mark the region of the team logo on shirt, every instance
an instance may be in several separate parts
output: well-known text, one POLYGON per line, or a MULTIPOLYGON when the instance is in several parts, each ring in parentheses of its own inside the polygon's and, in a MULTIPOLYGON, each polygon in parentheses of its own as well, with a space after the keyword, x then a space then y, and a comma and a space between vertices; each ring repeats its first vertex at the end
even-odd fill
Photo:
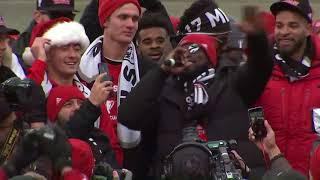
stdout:
POLYGON ((56 105, 58 105, 61 101, 62 99, 60 98, 56 98, 56 105))
POLYGON ((115 103, 115 101, 111 100, 107 100, 106 104, 108 113, 111 114, 111 110, 113 107, 115 103))

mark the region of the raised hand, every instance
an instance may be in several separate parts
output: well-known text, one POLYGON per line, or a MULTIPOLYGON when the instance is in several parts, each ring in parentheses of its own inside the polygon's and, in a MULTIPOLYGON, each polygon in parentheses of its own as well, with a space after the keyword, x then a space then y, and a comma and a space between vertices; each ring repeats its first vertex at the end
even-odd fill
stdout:
POLYGON ((275 134, 273 130, 269 124, 265 119, 264 124, 266 128, 267 132, 267 133, 266 137, 261 140, 256 139, 253 131, 250 127, 248 137, 252 142, 254 142, 259 149, 264 151, 268 154, 270 159, 279 154, 280 154, 280 151, 277 145, 276 144, 275 138, 275 134))
POLYGON ((98 76, 97 77, 94 84, 93 85, 89 99, 89 101, 93 104, 98 107, 99 106, 105 102, 112 92, 113 90, 113 83, 110 81, 104 81, 102 80, 106 73, 103 73, 98 76))
POLYGON ((45 50, 45 44, 50 45, 51 40, 40 37, 36 37, 31 47, 31 51, 35 59, 40 59, 38 60, 46 61, 47 59, 46 53, 45 50))
POLYGON ((185 49, 181 47, 177 47, 177 48, 173 50, 173 51, 169 53, 166 59, 173 59, 175 62, 175 64, 171 66, 164 63, 160 66, 163 70, 170 74, 177 75, 178 75, 186 71, 186 69, 193 64, 185 60, 184 55, 186 51, 185 49))

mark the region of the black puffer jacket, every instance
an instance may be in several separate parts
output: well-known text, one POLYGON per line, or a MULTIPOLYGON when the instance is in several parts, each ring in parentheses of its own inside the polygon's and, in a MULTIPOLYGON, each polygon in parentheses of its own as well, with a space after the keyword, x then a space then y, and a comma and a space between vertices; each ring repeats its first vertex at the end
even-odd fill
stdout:
MULTIPOLYGON (((249 125, 248 121, 247 112, 248 107, 258 98, 268 80, 271 73, 273 64, 269 49, 269 45, 266 37, 263 33, 248 37, 248 42, 251 52, 248 63, 240 67, 220 64, 215 77, 208 91, 210 98, 208 103, 206 115, 208 118, 208 124, 207 133, 209 140, 218 140, 223 139, 227 140, 232 138, 238 140, 239 146, 239 152, 247 162, 249 166, 259 166, 262 159, 256 147, 248 142, 247 137, 247 133, 249 125), (260 162, 254 162, 254 153, 260 162)), ((177 81, 174 77, 170 76, 157 67, 145 75, 145 76, 131 92, 119 107, 119 111, 118 120, 123 124, 132 129, 143 130, 147 130, 155 133, 146 136, 151 140, 151 135, 156 144, 156 149, 153 155, 155 162, 156 177, 159 178, 162 165, 161 160, 170 153, 175 146, 182 142, 182 129, 184 124, 186 109, 185 96, 184 89, 181 82, 177 81)))

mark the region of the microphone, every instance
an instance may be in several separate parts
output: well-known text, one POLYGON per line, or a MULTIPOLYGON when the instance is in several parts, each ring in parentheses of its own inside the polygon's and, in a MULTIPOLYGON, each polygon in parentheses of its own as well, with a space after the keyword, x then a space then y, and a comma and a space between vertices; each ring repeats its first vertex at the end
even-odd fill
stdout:
POLYGON ((167 66, 172 67, 183 64, 181 62, 176 60, 172 58, 164 60, 164 65, 167 66))

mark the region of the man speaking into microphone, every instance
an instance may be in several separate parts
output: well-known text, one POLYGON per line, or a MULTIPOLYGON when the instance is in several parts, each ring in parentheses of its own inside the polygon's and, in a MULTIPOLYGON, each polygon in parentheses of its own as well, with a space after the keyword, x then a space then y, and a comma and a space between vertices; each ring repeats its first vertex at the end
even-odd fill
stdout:
MULTIPOLYGON (((155 160, 148 166, 153 166, 156 180, 160 178, 163 173, 163 160, 174 148, 183 141, 183 136, 182 129, 191 121, 196 128, 200 139, 204 141, 208 140, 235 139, 239 142, 239 147, 242 146, 241 141, 247 141, 247 131, 248 125, 247 110, 250 104, 254 103, 264 89, 265 85, 269 78, 273 65, 267 38, 261 27, 254 18, 243 22, 242 27, 243 31, 248 34, 248 46, 250 50, 247 63, 239 67, 224 65, 219 61, 220 57, 217 54, 221 48, 221 41, 216 37, 207 33, 189 33, 184 36, 179 43, 176 49, 172 51, 161 65, 149 71, 132 90, 120 106, 119 109, 118 119, 121 123, 134 130, 148 130, 148 137, 154 140, 150 146, 155 148, 152 159, 155 160)), ((240 147, 239 154, 241 155, 250 153, 242 151, 240 147)), ((200 162, 195 162, 189 166, 195 166, 200 162)), ((196 175, 197 172, 188 172, 192 174, 196 175)), ((140 164, 149 162, 138 162, 140 164)), ((186 155, 185 158, 192 157, 186 155)))

